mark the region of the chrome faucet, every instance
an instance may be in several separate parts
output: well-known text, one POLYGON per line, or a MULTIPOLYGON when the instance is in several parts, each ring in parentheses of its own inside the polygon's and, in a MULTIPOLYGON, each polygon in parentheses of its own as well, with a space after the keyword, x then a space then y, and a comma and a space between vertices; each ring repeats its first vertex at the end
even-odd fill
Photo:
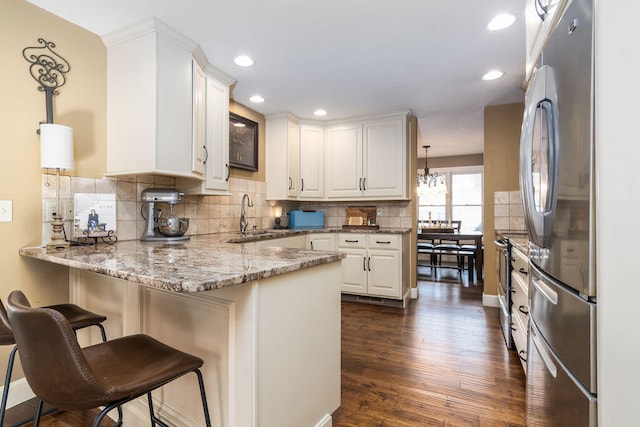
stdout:
POLYGON ((253 207, 253 203, 249 195, 245 193, 242 198, 241 205, 240 226, 240 230, 243 235, 244 233, 245 235, 248 224, 248 220, 246 219, 245 212, 245 199, 247 202, 247 206, 249 207, 253 207))

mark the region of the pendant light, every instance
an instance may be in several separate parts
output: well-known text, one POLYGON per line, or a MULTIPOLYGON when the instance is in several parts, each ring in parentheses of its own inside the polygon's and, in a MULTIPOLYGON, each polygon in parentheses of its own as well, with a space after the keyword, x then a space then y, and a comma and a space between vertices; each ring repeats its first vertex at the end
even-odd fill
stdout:
POLYGON ((418 190, 420 194, 425 194, 430 192, 443 193, 447 193, 446 179, 444 175, 440 175, 438 172, 432 173, 434 174, 429 173, 427 154, 427 151, 430 145, 426 145, 422 147, 425 149, 425 163, 424 174, 417 173, 417 178, 418 190))

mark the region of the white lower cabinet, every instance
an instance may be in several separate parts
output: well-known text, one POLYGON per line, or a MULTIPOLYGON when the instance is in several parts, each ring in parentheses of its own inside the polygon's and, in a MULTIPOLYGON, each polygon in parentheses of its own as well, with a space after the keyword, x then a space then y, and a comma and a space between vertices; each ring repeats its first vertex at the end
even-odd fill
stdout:
POLYGON ((528 280, 529 272, 527 256, 514 247, 511 250, 512 256, 511 290, 512 294, 511 314, 512 322, 512 336, 523 368, 526 374, 528 331, 529 320, 528 317, 529 308, 528 303, 528 280))
POLYGON ((342 293, 373 296, 396 299, 403 299, 408 293, 408 268, 402 264, 408 255, 408 237, 399 234, 363 233, 339 233, 338 238, 338 251, 345 253, 346 257, 342 262, 342 293))
POLYGON ((315 250, 330 251, 336 251, 335 234, 331 233, 319 233, 317 234, 311 234, 307 235, 307 249, 315 250))

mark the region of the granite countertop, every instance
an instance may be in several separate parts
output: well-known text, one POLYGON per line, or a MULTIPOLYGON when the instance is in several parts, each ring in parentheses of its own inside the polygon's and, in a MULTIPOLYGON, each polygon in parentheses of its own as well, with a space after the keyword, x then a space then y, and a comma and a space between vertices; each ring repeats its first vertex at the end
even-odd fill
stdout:
POLYGON ((119 242, 115 245, 79 246, 61 250, 48 250, 42 247, 22 248, 19 254, 29 257, 122 279, 148 286, 176 292, 197 292, 211 290, 252 281, 340 260, 346 256, 342 253, 260 246, 253 244, 226 243, 231 234, 238 237, 239 233, 223 233, 209 235, 193 236, 188 241, 165 243, 156 242, 126 241, 119 242))
POLYGON ((529 252, 528 243, 528 234, 524 231, 500 231, 496 230, 496 235, 504 236, 509 239, 510 243, 514 246, 521 252, 528 257, 529 252))
POLYGON ((264 240, 268 240, 307 234, 328 233, 371 233, 394 234, 407 234, 411 232, 411 228, 369 228, 347 229, 339 227, 326 227, 321 229, 270 229, 254 231, 249 231, 244 235, 238 232, 226 233, 220 233, 210 236, 215 236, 220 242, 235 243, 246 243, 264 240))

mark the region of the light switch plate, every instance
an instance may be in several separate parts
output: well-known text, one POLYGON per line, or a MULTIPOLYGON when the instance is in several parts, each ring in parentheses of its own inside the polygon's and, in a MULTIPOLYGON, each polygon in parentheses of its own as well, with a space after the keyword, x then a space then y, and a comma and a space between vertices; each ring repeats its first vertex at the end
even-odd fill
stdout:
POLYGON ((0 200, 0 222, 12 222, 12 200, 0 200))

